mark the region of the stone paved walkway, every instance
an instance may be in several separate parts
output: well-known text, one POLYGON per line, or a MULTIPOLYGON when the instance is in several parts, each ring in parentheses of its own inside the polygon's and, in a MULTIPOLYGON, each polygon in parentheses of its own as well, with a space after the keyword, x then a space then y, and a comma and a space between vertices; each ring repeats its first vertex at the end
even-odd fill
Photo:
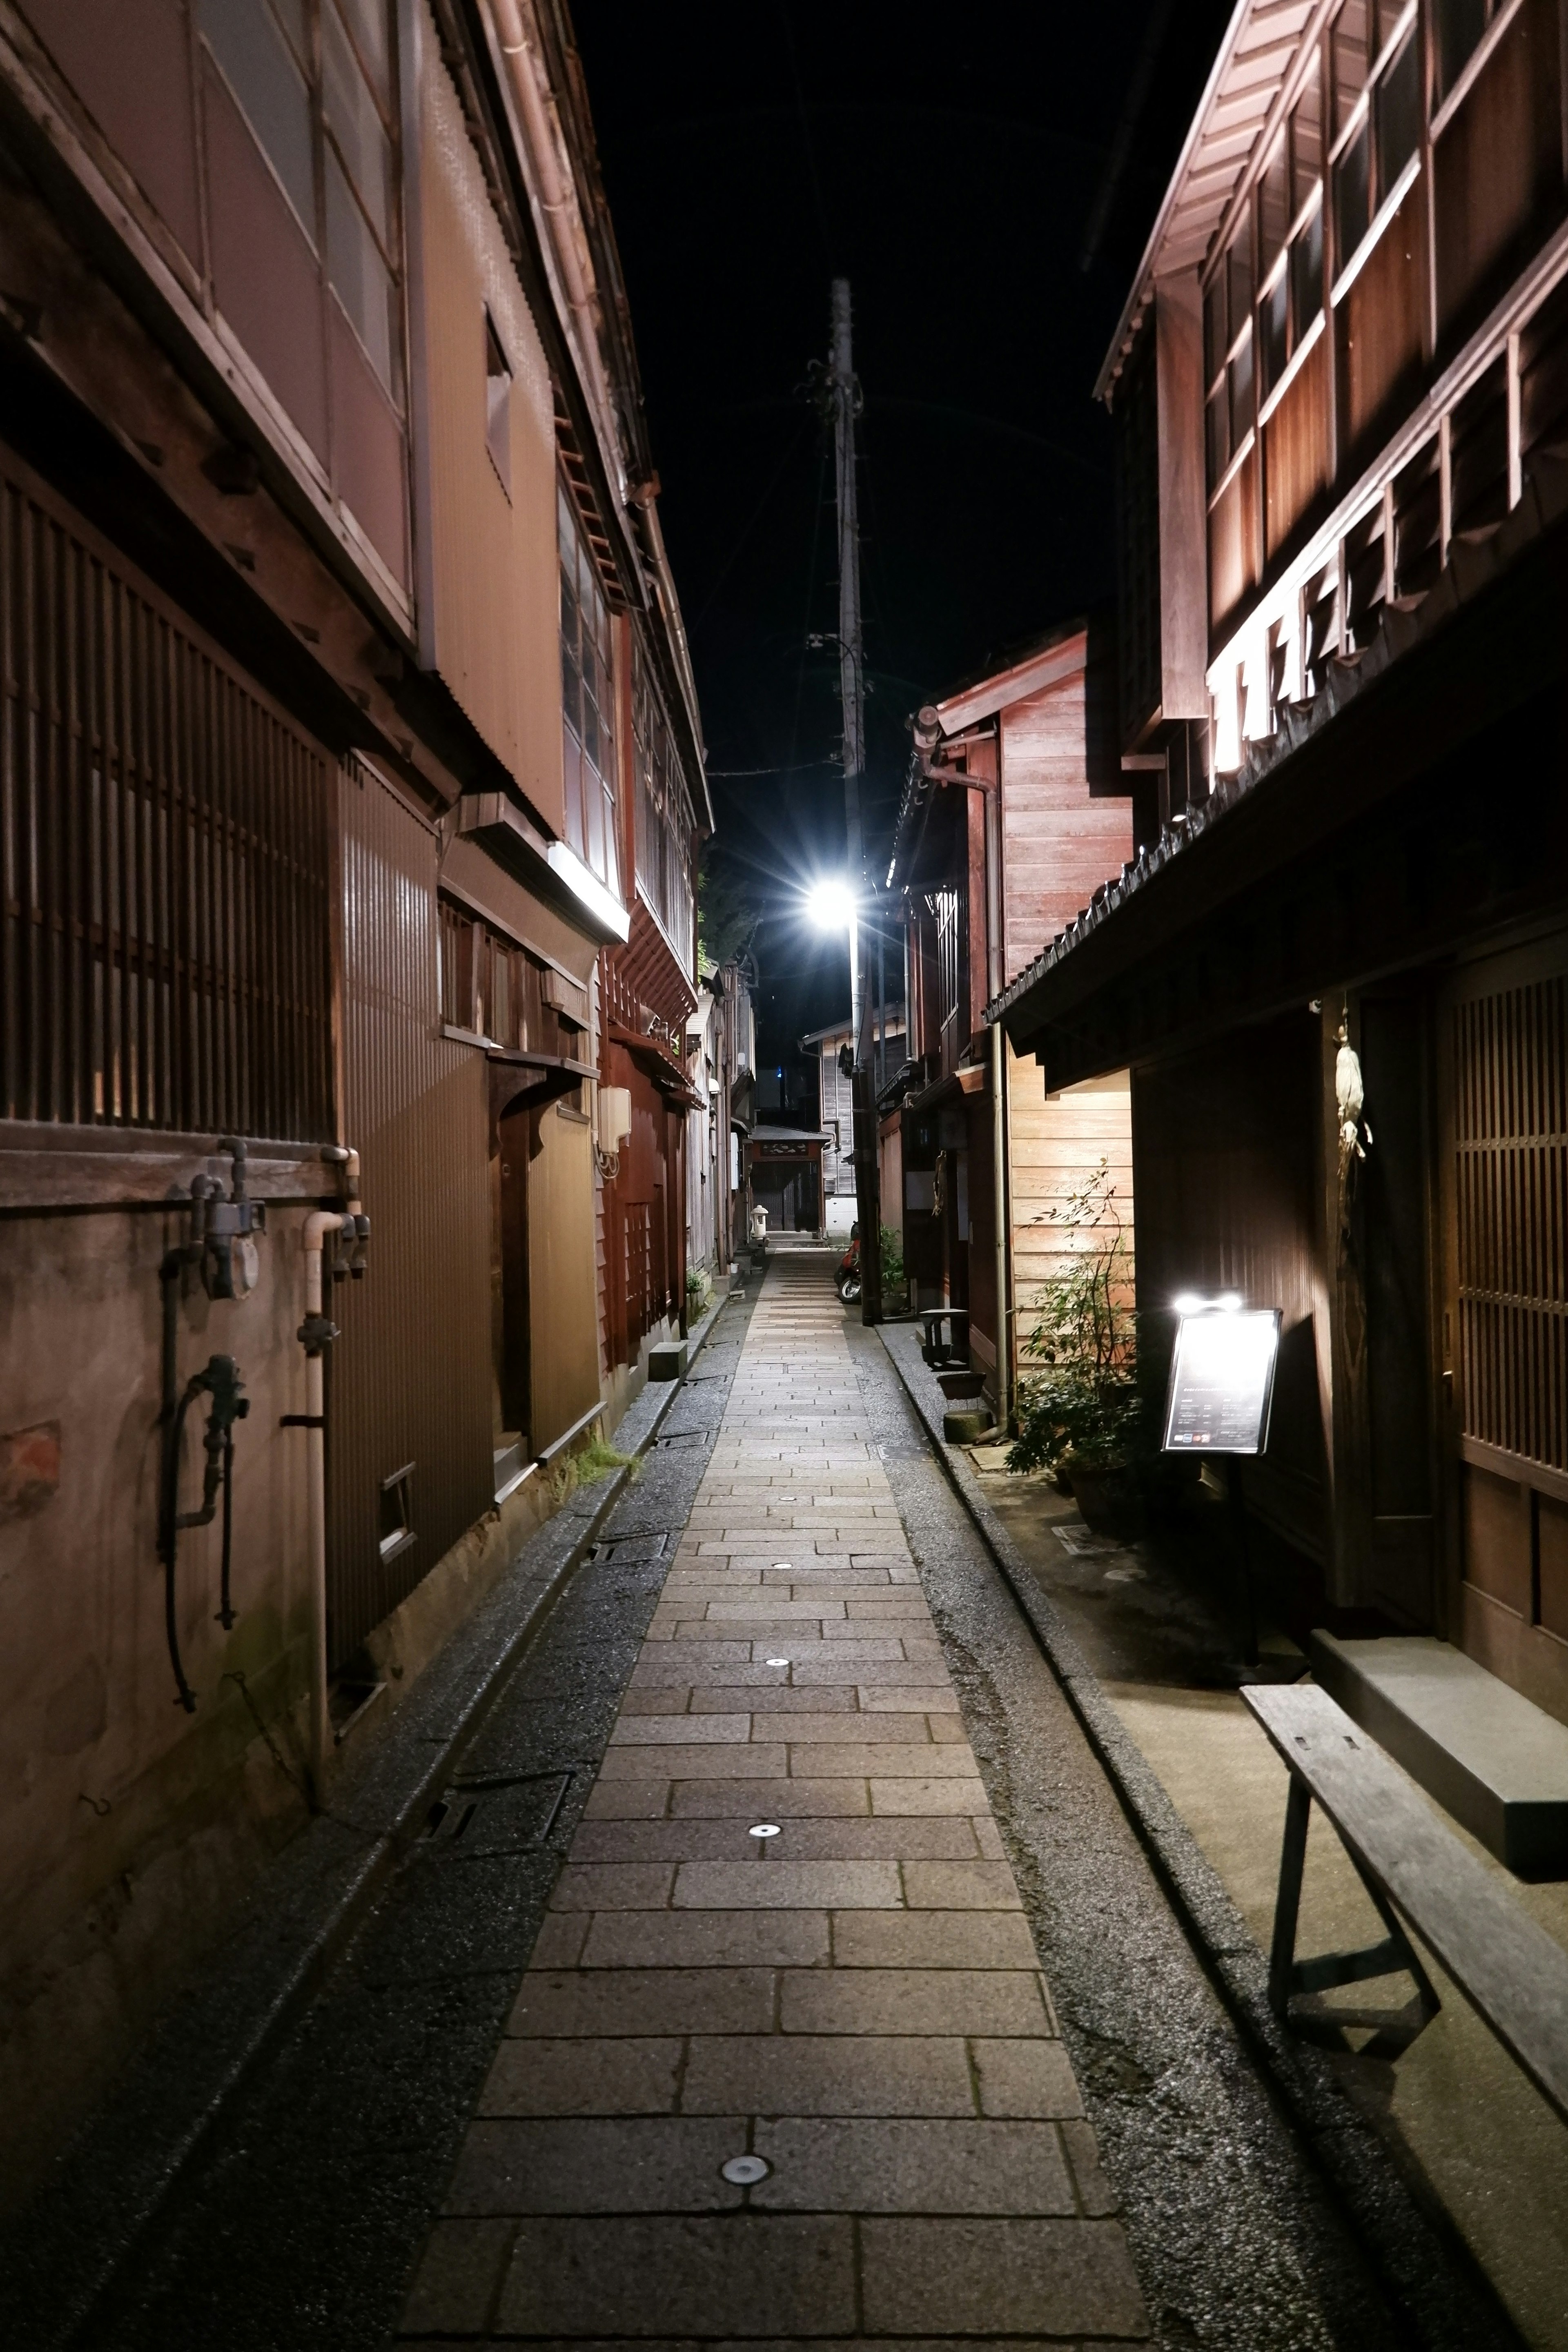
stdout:
POLYGON ((776 1261, 763 1289, 718 1442, 405 2311, 402 2343, 511 2340, 984 2337, 1102 2344, 1148 2336, 1139 2289, 885 1471, 868 1435, 839 1312, 820 1258, 776 1261))

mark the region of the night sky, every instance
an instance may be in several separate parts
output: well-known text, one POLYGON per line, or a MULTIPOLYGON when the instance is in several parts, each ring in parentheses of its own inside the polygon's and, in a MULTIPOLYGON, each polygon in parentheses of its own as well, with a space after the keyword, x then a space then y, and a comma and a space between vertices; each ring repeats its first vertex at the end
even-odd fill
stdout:
POLYGON ((1114 590, 1110 425, 1089 393, 1230 9, 1212 0, 1099 0, 1091 10, 981 1, 940 7, 897 0, 573 1, 638 349, 665 532, 692 644, 719 825, 713 852, 767 916, 757 940, 765 1053, 847 1010, 847 958, 806 930, 795 909, 799 887, 845 856, 836 652, 805 642, 837 623, 831 446, 807 394, 809 363, 826 353, 831 278, 852 281, 856 370, 864 389, 860 477, 869 758, 868 842, 884 859, 907 759, 909 714, 1114 590))

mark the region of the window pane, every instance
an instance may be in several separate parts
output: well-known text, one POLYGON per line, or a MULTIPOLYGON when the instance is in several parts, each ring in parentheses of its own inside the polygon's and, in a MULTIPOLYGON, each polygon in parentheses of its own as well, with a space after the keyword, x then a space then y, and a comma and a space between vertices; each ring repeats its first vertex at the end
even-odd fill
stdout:
POLYGON ((1359 246, 1369 224, 1369 126, 1364 123, 1335 167, 1334 177, 1338 266, 1342 267, 1359 246))
POLYGON ((1320 203, 1300 232, 1292 247, 1290 263, 1294 341, 1299 342, 1322 306, 1323 252, 1322 209, 1320 203))
POLYGON ((1207 404, 1207 436, 1209 480, 1211 488, 1217 483, 1229 461, 1230 454, 1228 404, 1226 385, 1223 383, 1207 404))
POLYGON ((307 88, 268 10, 254 0, 201 0, 200 26, 259 143, 276 171, 313 246, 317 238, 310 101, 307 88))
POLYGON ((1249 225, 1245 221, 1228 253, 1226 266, 1228 282, 1228 322, 1230 337, 1234 342, 1250 314, 1253 292, 1253 279, 1249 225))
POLYGON ((1437 77, 1436 100, 1440 101, 1452 88, 1480 37, 1486 23, 1486 0, 1434 0, 1434 40, 1437 77))
POLYGON ((1220 373, 1228 346, 1228 336, 1226 330, 1226 276, 1222 270, 1214 279, 1205 298, 1204 314, 1205 325, 1205 383, 1212 383, 1220 373))
POLYGON ((1264 297, 1259 311, 1261 390, 1266 394, 1282 377, 1289 354, 1289 275, 1284 269, 1264 297))
POLYGON ((1244 339, 1230 366, 1230 430, 1233 453, 1251 426, 1253 419, 1253 358, 1250 332, 1244 339))
POLYGON ((568 728, 563 736, 564 797, 565 836, 569 845, 581 856, 584 849, 584 832, 582 812, 582 768, 581 756, 576 739, 568 728))
MULTIPOLYGON (((392 67, 390 28, 385 0, 337 0, 337 5, 347 23, 361 61, 388 116, 392 110, 392 67)), ((292 0, 297 7, 300 0, 292 0)))
POLYGON ((394 251, 395 190, 392 150, 369 89, 353 54, 335 11, 330 7, 323 12, 323 87, 326 115, 344 166, 386 253, 394 251))
POLYGON ((618 859, 615 833, 614 808, 614 796, 606 783, 605 789, 605 855, 603 877, 611 888, 620 895, 618 859))
POLYGON ((1289 224, 1288 151, 1283 135, 1277 142, 1260 182, 1258 202, 1259 271, 1266 275, 1284 246, 1289 224))
POLYGON ((1331 45, 1334 100, 1332 135, 1336 138, 1342 132, 1365 86, 1368 71, 1366 0, 1347 0, 1334 25, 1331 45))
POLYGON ((591 869, 602 877, 604 873, 604 834, 602 785, 595 764, 585 753, 582 772, 582 785, 584 823, 584 838, 582 855, 591 869))
POLYGON ((334 152, 329 147, 326 159, 328 248, 331 280, 384 387, 395 401, 400 389, 399 331, 396 290, 369 227, 352 194, 334 152))
POLYGON ((1378 86, 1376 96, 1379 181, 1378 201, 1385 196, 1417 148, 1421 131, 1419 52, 1414 26, 1378 86))
POLYGON ((1321 142, 1321 68, 1315 58, 1310 74, 1298 100, 1291 117, 1291 183, 1290 215, 1296 219, 1322 175, 1321 142))

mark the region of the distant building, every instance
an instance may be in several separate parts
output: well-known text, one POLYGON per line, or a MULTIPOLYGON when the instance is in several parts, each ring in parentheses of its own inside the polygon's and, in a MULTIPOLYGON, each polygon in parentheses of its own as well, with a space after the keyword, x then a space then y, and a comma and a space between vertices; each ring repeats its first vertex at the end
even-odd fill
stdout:
MULTIPOLYGON (((800 1042, 803 1050, 816 1061, 818 1089, 818 1117, 826 1136, 823 1162, 824 1191, 828 1198, 852 1196, 856 1193, 850 1076, 842 1066, 851 1045, 851 1023, 847 1016, 838 1023, 808 1034, 800 1042)), ((874 1084, 879 1090, 901 1069, 905 1057, 905 1025, 902 1003, 887 1007, 885 1016, 872 1020, 870 1051, 874 1084)))

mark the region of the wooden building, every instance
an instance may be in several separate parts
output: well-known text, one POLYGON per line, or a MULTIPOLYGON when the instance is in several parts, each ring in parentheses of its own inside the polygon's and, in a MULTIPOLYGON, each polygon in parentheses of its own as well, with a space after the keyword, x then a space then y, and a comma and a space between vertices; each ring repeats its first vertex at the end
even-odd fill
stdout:
POLYGON ((1058 628, 1017 661, 919 713, 914 759, 898 822, 888 883, 903 911, 910 1059, 880 1092, 879 1118, 883 1221, 900 1229, 912 1304, 967 1308, 973 1360, 1011 1395, 1020 1346, 1026 1343, 1042 1283, 1063 1255, 1087 1239, 1068 1205, 1104 1160, 1124 1214, 1131 1216, 1129 1115, 1126 1074, 1096 1075, 1085 1087, 1052 1091, 1033 1060, 1007 1055, 997 1104, 994 1049, 984 1009, 1133 853, 1135 772, 1123 770, 1114 736, 1115 665, 1108 625, 1099 617, 1058 628), (997 1135, 1002 1150, 1003 1249, 997 1249, 997 1135), (1008 1329, 999 1359, 998 1288, 1008 1329))
MULTIPOLYGON (((817 1065, 818 1118, 826 1137, 823 1161, 825 1199, 852 1199, 857 1192, 853 1157, 852 1081, 844 1066, 852 1045, 852 1021, 847 1014, 839 1021, 801 1038, 801 1047, 817 1065)), ((868 1034, 874 1089, 879 1094, 900 1074, 906 1060, 904 1013, 901 1003, 883 1005, 873 1003, 868 1013, 868 1034)))
POLYGON ((1121 549, 1120 749, 1159 789, 1161 837, 1019 976, 1002 1001, 1005 1031, 1058 1087, 1131 1066, 1139 1297, 1151 1339, 1176 1291, 1226 1287, 1284 1312, 1285 1335, 1269 1455, 1247 1486, 1287 1617, 1443 1636, 1555 1715, 1568 1720, 1568 1438, 1563 1354, 1568 868, 1563 824, 1562 562, 1568 541, 1568 100, 1557 0, 1288 6, 1241 0, 1156 221, 1098 386, 1118 426, 1121 549))
MULTIPOLYGON (((663 1246, 658 1313, 679 1313, 692 835, 708 821, 694 690, 659 529, 624 295, 566 13, 551 0, 21 0, 0 13, 0 688, 6 752, 0 770, 0 1283, 9 1317, 0 1367, 0 1899, 5 2104, 33 2117, 0 2199, 17 2197, 178 1975, 225 1927, 261 1861, 332 1783, 341 1733, 367 1740, 550 1503, 541 1461, 620 1401, 601 1354, 599 1247, 642 1207, 647 1255, 663 1246), (232 1358, 251 1410, 234 1428, 231 1559, 211 1523, 170 1529, 202 1502, 202 1433, 232 1358), (598 1175, 601 1100, 630 1057, 640 1191, 598 1175), (322 1244, 324 1312, 309 1318, 307 1234, 322 1244), (647 1206, 661 1169, 674 1215, 657 1244, 647 1206)), ((618 1343, 626 1320, 614 1280, 603 1320, 618 1343)))

